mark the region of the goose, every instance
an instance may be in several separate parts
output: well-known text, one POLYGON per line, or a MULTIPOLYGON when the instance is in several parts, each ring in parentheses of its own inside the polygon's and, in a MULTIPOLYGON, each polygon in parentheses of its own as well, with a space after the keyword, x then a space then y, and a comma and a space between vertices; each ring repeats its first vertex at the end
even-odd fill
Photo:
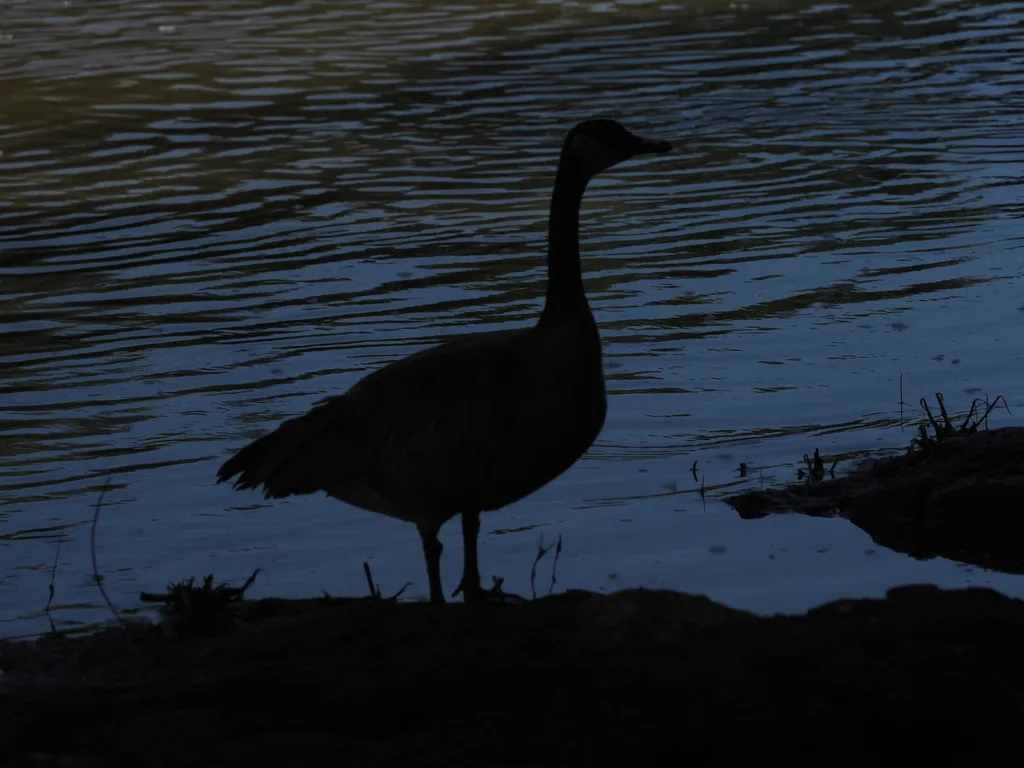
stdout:
POLYGON ((444 523, 460 514, 463 534, 463 577, 451 597, 463 593, 464 602, 478 602, 492 595, 481 588, 477 552, 481 513, 501 509, 542 488, 574 465, 597 439, 606 419, 606 396, 600 335, 584 291, 579 250, 579 214, 585 187, 596 174, 634 156, 670 152, 671 143, 639 137, 614 119, 584 120, 566 133, 557 168, 549 212, 546 297, 537 323, 524 328, 463 334, 388 364, 365 375, 346 392, 324 398, 303 415, 284 421, 273 431, 244 446, 218 469, 218 484, 238 475, 234 489, 262 489, 267 499, 323 492, 347 504, 415 524, 422 542, 432 603, 445 604, 439 571, 443 547, 437 536, 444 523))

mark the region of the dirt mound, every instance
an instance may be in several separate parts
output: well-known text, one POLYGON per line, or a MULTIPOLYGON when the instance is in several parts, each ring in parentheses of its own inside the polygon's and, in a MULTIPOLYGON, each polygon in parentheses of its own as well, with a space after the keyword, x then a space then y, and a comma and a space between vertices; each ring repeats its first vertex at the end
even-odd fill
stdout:
POLYGON ((827 479, 811 476, 807 481, 779 489, 754 490, 725 499, 744 519, 782 513, 845 517, 883 546, 923 559, 942 556, 1010 573, 1024 573, 1024 428, 1010 427, 992 430, 951 431, 915 444, 914 449, 903 455, 868 460, 844 477, 827 479))

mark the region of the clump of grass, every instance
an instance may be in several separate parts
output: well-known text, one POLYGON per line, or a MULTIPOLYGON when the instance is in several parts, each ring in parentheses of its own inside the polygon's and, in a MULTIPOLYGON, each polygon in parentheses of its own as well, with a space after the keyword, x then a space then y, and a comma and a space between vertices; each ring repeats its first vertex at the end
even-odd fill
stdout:
MULTIPOLYGON (((824 479, 826 471, 833 480, 835 476, 834 470, 840 460, 838 458, 834 460, 830 467, 826 470, 818 448, 814 449, 813 459, 806 454, 802 457, 807 467, 806 474, 808 481, 812 483, 817 483, 824 479)), ((798 479, 804 479, 805 475, 805 469, 798 469, 798 479)))
POLYGON ((925 397, 920 398, 920 404, 927 417, 927 422, 921 422, 918 428, 918 436, 912 439, 909 452, 913 451, 916 446, 924 453, 933 452, 943 441, 954 435, 975 433, 982 424, 988 429, 988 417, 1001 400, 1008 413, 1012 415, 1004 397, 1000 394, 993 400, 975 398, 962 422, 957 426, 951 419, 945 406, 943 394, 939 392, 935 394, 939 410, 940 420, 935 417, 925 397), (928 430, 930 424, 934 434, 930 435, 928 430))
POLYGON ((141 593, 140 600, 151 603, 163 603, 164 620, 163 625, 165 633, 180 637, 205 636, 217 635, 233 627, 236 621, 230 610, 231 604, 241 601, 261 570, 257 568, 241 587, 232 587, 225 583, 214 586, 214 578, 212 574, 205 576, 201 586, 197 586, 193 577, 169 585, 164 594, 141 593))

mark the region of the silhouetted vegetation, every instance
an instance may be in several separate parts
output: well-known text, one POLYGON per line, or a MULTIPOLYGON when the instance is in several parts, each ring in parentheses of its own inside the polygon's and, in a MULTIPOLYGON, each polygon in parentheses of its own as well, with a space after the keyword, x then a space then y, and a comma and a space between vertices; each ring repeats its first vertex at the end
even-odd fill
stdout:
POLYGON ((920 402, 925 417, 905 454, 866 460, 845 476, 824 481, 825 468, 817 449, 813 460, 803 457, 809 469, 798 476, 804 481, 781 489, 753 489, 725 499, 744 518, 758 518, 775 513, 799 513, 814 516, 839 516, 847 518, 883 546, 921 558, 942 556, 1009 572, 1024 572, 1024 428, 987 429, 990 414, 1004 399, 1000 396, 991 401, 975 399, 964 416, 954 419, 947 410, 942 393, 936 394, 937 415, 923 397, 920 402))

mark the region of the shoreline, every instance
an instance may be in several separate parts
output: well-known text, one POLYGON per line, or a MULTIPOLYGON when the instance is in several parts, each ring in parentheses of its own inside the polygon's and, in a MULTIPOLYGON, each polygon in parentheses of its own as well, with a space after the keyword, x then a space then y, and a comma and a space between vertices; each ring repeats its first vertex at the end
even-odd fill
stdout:
POLYGON ((1024 642, 1024 602, 984 588, 950 590, 910 585, 891 590, 884 599, 847 599, 826 604, 801 615, 755 616, 694 595, 634 588, 608 595, 575 590, 522 603, 432 605, 375 598, 268 599, 232 603, 232 624, 209 637, 176 637, 154 625, 111 628, 82 638, 47 636, 35 642, 0 641, 0 721, 5 723, 0 749, 4 765, 222 765, 242 761, 327 765, 588 765, 600 760, 664 759, 665 754, 722 758, 777 744, 792 754, 827 754, 836 757, 882 754, 886 739, 906 739, 909 733, 940 733, 948 743, 1013 736, 1024 717, 1024 670, 1019 650, 1024 642))

